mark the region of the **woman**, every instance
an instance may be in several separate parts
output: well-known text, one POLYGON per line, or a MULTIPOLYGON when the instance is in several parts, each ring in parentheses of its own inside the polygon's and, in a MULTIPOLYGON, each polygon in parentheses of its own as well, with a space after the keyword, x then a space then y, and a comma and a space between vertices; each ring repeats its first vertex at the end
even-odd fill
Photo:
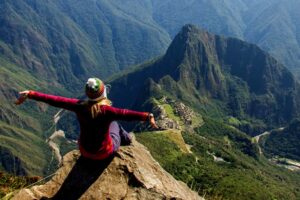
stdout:
POLYGON ((114 120, 139 121, 146 121, 148 120, 153 128, 157 128, 153 114, 146 112, 139 112, 123 109, 116 108, 111 106, 111 102, 107 99, 106 92, 106 88, 103 82, 97 78, 89 78, 86 84, 85 90, 86 94, 89 99, 88 101, 84 101, 77 99, 61 97, 28 90, 20 92, 20 96, 16 102, 17 105, 22 104, 27 98, 47 103, 53 106, 66 109, 75 112, 80 125, 80 136, 78 140, 79 148, 82 156, 90 159, 99 160, 106 159, 116 152, 121 144, 129 144, 131 141, 129 134, 120 127, 114 120))

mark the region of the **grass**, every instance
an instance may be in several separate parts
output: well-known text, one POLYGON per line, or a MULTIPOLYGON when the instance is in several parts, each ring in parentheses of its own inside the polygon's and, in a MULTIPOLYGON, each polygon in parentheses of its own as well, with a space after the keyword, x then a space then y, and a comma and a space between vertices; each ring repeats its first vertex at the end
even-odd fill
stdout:
POLYGON ((162 104, 162 105, 166 112, 167 116, 171 119, 175 121, 180 122, 180 125, 183 125, 183 123, 179 116, 175 115, 174 112, 174 111, 171 105, 167 104, 162 104))
MULTIPOLYGON (((31 177, 25 176, 14 176, 14 175, 3 172, 0 172, 0 198, 3 198, 4 200, 4 196, 18 189, 21 189, 27 186, 40 180, 40 177, 36 176, 31 177)), ((10 199, 9 197, 8 199, 10 199)))

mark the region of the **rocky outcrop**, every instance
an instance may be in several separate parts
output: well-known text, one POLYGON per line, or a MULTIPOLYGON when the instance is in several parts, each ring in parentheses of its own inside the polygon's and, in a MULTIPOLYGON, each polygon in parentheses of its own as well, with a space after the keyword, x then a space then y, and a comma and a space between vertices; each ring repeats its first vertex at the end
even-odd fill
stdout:
POLYGON ((59 169, 54 177, 48 182, 43 185, 35 186, 28 189, 24 189, 14 195, 13 199, 16 200, 20 199, 25 200, 40 199, 53 197, 53 199, 111 199, 115 200, 124 199, 128 200, 167 199, 171 199, 198 200, 202 199, 197 193, 191 190, 183 183, 174 179, 170 174, 163 170, 159 164, 154 160, 146 148, 134 140, 131 146, 122 147, 113 159, 109 159, 105 161, 93 161, 87 160, 80 156, 79 151, 73 151, 64 156, 63 161, 63 166, 59 169))

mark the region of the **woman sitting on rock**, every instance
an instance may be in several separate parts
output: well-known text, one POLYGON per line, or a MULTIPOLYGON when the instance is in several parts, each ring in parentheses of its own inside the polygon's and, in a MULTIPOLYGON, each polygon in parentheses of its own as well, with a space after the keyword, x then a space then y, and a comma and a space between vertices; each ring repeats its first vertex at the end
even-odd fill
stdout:
POLYGON ((116 108, 111 106, 111 101, 107 99, 106 88, 103 82, 97 78, 89 78, 86 84, 85 91, 88 98, 88 101, 45 94, 39 92, 28 90, 20 92, 20 96, 16 102, 17 105, 22 104, 27 98, 47 103, 53 106, 69 110, 75 112, 80 125, 80 135, 78 141, 80 151, 82 156, 90 159, 101 160, 109 157, 116 152, 121 144, 131 144, 131 136, 123 129, 118 124, 115 120, 138 121, 146 121, 148 120, 153 128, 157 128, 153 114, 146 112, 138 112, 130 110, 116 108))

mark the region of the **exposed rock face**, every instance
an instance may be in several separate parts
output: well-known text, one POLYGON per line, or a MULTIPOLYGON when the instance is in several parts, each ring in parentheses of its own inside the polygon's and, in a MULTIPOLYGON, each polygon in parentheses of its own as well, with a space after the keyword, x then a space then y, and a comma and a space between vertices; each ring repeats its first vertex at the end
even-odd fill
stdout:
POLYGON ((25 200, 40 199, 43 197, 55 197, 52 199, 111 199, 115 200, 124 199, 130 200, 165 199, 171 199, 198 200, 202 199, 197 193, 191 190, 183 183, 174 179, 170 174, 163 170, 159 164, 155 161, 145 147, 134 140, 132 146, 122 147, 114 158, 105 161, 90 161, 80 157, 79 151, 73 151, 64 156, 63 162, 63 166, 59 169, 54 177, 50 181, 43 185, 33 187, 28 189, 23 189, 12 198, 16 200, 19 199, 25 200))

